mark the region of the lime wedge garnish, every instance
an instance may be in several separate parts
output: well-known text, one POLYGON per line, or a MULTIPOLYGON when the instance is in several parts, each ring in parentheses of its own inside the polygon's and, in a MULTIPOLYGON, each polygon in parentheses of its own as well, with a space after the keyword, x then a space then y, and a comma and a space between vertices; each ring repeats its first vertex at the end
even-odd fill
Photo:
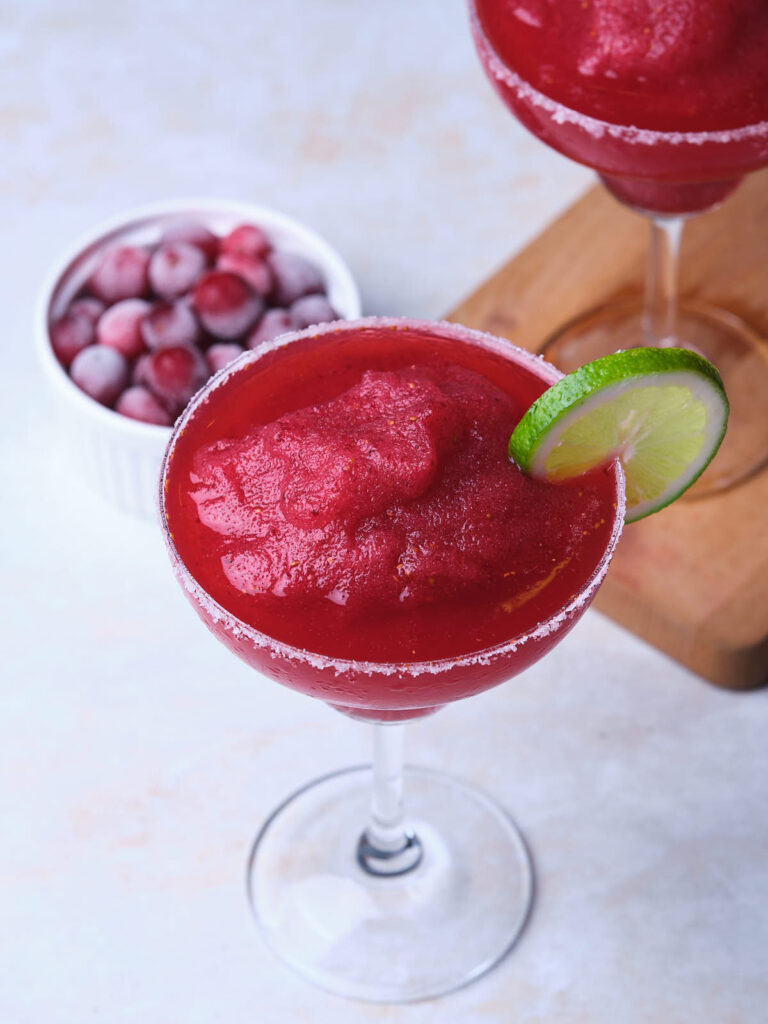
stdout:
POLYGON ((706 360, 692 351, 674 348, 637 348, 609 355, 586 364, 559 380, 538 398, 522 417, 509 442, 509 454, 528 475, 553 481, 569 479, 618 458, 626 475, 627 523, 637 520, 668 505, 692 484, 715 456, 725 432, 729 407, 719 372, 706 360))

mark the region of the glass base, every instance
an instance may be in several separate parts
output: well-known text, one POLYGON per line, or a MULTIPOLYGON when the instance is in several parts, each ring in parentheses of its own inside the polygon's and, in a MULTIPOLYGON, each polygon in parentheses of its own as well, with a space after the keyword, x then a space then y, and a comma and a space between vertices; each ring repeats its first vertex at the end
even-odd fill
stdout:
POLYGON ((377 1002, 396 1003, 435 997, 461 987, 489 970, 509 951, 525 926, 533 898, 533 874, 530 857, 519 831, 507 814, 484 793, 434 771, 406 767, 404 775, 406 822, 421 843, 422 855, 413 869, 390 877, 369 874, 358 860, 358 843, 368 817, 373 773, 369 767, 357 767, 323 777, 295 793, 272 814, 255 841, 248 868, 249 893, 255 916, 269 946, 287 963, 317 985, 341 996, 377 1002))
MULTIPOLYGON (((730 487, 751 475, 768 461, 768 344, 739 317, 709 304, 684 300, 679 306, 676 325, 676 339, 665 342, 698 351, 714 364, 721 373, 731 408, 727 433, 718 455, 685 497, 698 498, 730 487)), ((638 298, 610 303, 592 310, 569 322, 546 342, 540 351, 561 370, 567 373, 589 361, 618 350, 636 347, 645 344, 642 301, 638 298)))

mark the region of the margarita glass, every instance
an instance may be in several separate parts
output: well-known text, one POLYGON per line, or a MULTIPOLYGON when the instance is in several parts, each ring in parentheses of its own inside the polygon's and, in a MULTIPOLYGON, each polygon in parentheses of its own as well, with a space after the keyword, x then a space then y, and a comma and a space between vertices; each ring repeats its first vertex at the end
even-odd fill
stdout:
MULTIPOLYGON (((511 948, 527 920, 533 893, 532 869, 524 841, 508 814, 483 793, 437 772, 402 766, 402 723, 498 684, 527 668, 567 634, 595 596, 621 532, 624 513, 623 474, 616 463, 565 487, 531 481, 506 459, 506 442, 489 454, 503 480, 499 526, 491 528, 493 499, 460 507, 456 520, 477 539, 484 528, 496 558, 493 531, 510 532, 502 505, 520 487, 517 529, 530 539, 512 555, 516 570, 485 570, 474 588, 451 590, 446 580, 470 576, 467 564, 448 565, 440 582, 445 600, 410 601, 419 584, 418 563, 381 574, 340 603, 336 589, 317 600, 290 597, 313 570, 294 558, 296 532, 259 519, 283 513, 291 480, 300 479, 290 519, 316 483, 326 497, 310 496, 310 514, 323 516, 323 502, 340 506, 332 471, 300 477, 347 417, 366 416, 364 452, 372 466, 387 463, 382 477, 364 475, 365 488, 347 482, 341 499, 364 503, 368 513, 355 543, 379 525, 372 564, 381 565, 392 517, 419 538, 420 556, 428 559, 429 537, 418 509, 440 507, 440 534, 450 537, 451 517, 441 503, 446 495, 458 508, 465 497, 451 467, 479 462, 492 420, 506 436, 527 406, 561 376, 554 366, 501 340, 453 324, 368 318, 291 333, 246 354, 210 381, 180 417, 165 455, 160 503, 165 540, 177 578, 204 623, 230 650, 265 675, 373 725, 373 766, 345 770, 312 782, 287 800, 266 822, 255 842, 247 875, 254 913, 268 943, 280 956, 318 985, 347 996, 391 1003, 435 996, 461 986, 489 969, 511 948), (419 459, 417 430, 440 431, 444 421, 442 470, 413 494, 407 463, 419 459), (268 595, 243 583, 242 567, 268 550, 273 582, 268 595), (453 401, 473 403, 477 386, 489 401, 460 439, 454 436, 453 401), (276 490, 272 476, 282 444, 305 423, 292 472, 276 490), (358 388, 365 386, 396 396, 379 427, 367 415, 379 392, 357 404, 358 388), (398 478, 410 497, 387 496, 379 524, 367 504, 373 492, 398 478), (263 496, 256 506, 247 472, 268 441, 263 496), (403 462, 388 440, 400 430, 408 438, 403 462), (286 553, 291 579, 273 566, 286 553), (394 612, 386 596, 394 585, 397 595, 394 612), (267 506, 270 487, 276 496, 272 513, 267 506), (420 407, 419 389, 432 396, 420 407), (380 595, 367 605, 367 589, 380 595)), ((476 494, 494 474, 489 462, 468 489, 476 494)), ((364 434, 354 424, 339 442, 345 451, 364 434)), ((329 553, 336 523, 331 519, 321 547, 329 553)), ((311 523, 298 532, 313 544, 317 531, 311 523)))
POLYGON ((521 123, 545 143, 570 158, 593 168, 616 199, 648 217, 651 230, 645 298, 607 303, 564 325, 542 348, 548 358, 566 372, 609 352, 641 345, 679 346, 700 352, 720 369, 731 404, 732 414, 727 437, 716 459, 691 492, 697 496, 732 485, 762 465, 768 454, 768 355, 763 339, 735 314, 699 301, 677 301, 677 269, 684 219, 718 205, 735 189, 745 174, 768 165, 768 8, 757 0, 690 2, 682 0, 648 6, 643 0, 629 0, 625 3, 469 0, 472 33, 484 68, 498 94, 521 123))

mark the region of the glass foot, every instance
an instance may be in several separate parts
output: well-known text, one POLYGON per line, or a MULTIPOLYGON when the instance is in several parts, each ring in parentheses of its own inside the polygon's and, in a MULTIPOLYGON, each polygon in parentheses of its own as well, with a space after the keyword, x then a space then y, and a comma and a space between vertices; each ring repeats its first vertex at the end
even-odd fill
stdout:
MULTIPOLYGON (((697 351, 719 368, 731 406, 728 429, 720 451, 703 475, 686 494, 686 498, 699 498, 730 487, 751 475, 768 461, 768 343, 737 316, 705 303, 682 301, 677 312, 676 340, 667 342, 697 351)), ((587 362, 616 351, 645 344, 642 304, 640 298, 611 303, 593 310, 569 322, 546 342, 540 351, 561 370, 568 372, 587 362)))
POLYGON ((373 773, 369 767, 358 767, 325 776, 295 793, 273 813, 256 839, 248 867, 249 894, 256 919, 269 946, 292 967, 321 987, 342 996, 377 1002, 406 1002, 438 996, 462 986, 488 971, 511 949, 526 923, 533 897, 533 874, 529 854, 517 827, 502 809, 481 792, 439 773, 417 768, 405 768, 406 820, 422 851, 413 868, 390 876, 369 873, 358 860, 358 846, 368 815, 373 773))

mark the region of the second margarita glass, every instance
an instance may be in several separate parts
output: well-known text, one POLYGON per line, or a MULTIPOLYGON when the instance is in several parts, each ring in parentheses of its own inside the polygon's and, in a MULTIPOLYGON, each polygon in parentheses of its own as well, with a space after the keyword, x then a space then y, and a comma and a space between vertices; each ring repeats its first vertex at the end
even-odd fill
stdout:
POLYGON ((740 6, 713 0, 705 4, 649 5, 643 3, 509 2, 502 0, 469 0, 472 33, 484 68, 498 94, 520 122, 547 145, 597 171, 604 185, 618 200, 648 217, 651 229, 645 299, 609 302, 574 319, 544 343, 542 352, 566 373, 609 352, 643 345, 680 346, 700 352, 720 369, 733 410, 727 437, 718 456, 691 493, 701 495, 730 486, 757 470, 768 458, 768 345, 750 326, 733 313, 700 301, 678 300, 678 258, 685 219, 721 203, 747 174, 768 164, 768 67, 763 54, 768 43, 768 15, 765 5, 748 0, 740 6))

